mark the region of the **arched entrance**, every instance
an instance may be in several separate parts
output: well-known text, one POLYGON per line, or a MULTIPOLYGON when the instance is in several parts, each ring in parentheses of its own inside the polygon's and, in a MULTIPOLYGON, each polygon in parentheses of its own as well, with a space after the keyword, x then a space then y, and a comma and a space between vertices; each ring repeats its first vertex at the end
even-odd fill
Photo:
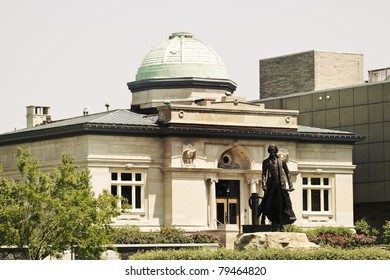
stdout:
POLYGON ((242 174, 242 170, 251 170, 251 161, 247 151, 244 147, 238 145, 236 146, 231 146, 222 151, 218 159, 218 168, 224 169, 225 171, 220 173, 218 180, 215 185, 216 216, 217 224, 222 225, 233 224, 240 225, 240 208, 240 197, 242 193, 241 190, 242 174), (237 173, 233 171, 237 169, 237 173))

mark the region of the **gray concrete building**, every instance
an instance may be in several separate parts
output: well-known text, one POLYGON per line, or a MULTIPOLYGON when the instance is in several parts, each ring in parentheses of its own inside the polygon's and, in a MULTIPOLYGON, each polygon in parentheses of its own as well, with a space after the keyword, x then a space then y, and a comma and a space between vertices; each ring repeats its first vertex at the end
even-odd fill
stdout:
POLYGON ((369 81, 365 82, 362 79, 362 55, 329 53, 322 55, 328 57, 327 66, 320 69, 321 75, 317 75, 316 70, 311 73, 311 80, 307 74, 304 84, 301 78, 304 74, 310 72, 305 70, 313 67, 313 57, 317 52, 310 52, 271 59, 260 60, 260 102, 264 104, 267 109, 278 109, 299 110, 298 124, 302 125, 353 132, 358 135, 366 136, 364 141, 355 143, 353 161, 357 166, 353 180, 354 219, 357 220, 365 217, 369 223, 379 229, 385 221, 390 219, 390 173, 386 171, 390 170, 390 82, 387 68, 369 71, 369 81), (318 76, 327 78, 327 82, 320 86, 316 86, 318 76), (274 64, 285 65, 285 71, 274 72, 278 68, 274 64), (285 79, 289 83, 280 83, 280 87, 277 86, 279 81, 285 79), (351 77, 354 72, 356 77, 351 77))
POLYGON ((305 52, 270 58, 260 60, 260 77, 261 75, 260 86, 261 98, 271 97, 277 94, 278 96, 288 94, 299 92, 325 89, 360 84, 364 82, 363 67, 363 54, 316 51, 313 50, 305 52))

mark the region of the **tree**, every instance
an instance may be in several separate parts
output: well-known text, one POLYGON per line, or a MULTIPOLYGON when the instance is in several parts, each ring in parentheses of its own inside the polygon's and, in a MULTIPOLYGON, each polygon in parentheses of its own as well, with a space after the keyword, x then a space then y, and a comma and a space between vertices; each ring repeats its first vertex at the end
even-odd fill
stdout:
POLYGON ((88 169, 78 170, 78 166, 73 163, 73 157, 65 153, 61 157, 62 164, 55 168, 53 176, 48 173, 41 172, 37 159, 32 156, 29 150, 19 149, 17 154, 18 160, 17 166, 21 174, 21 179, 17 180, 1 177, 0 182, 0 245, 16 246, 22 249, 25 259, 43 259, 49 257, 60 258, 66 250, 73 250, 80 259, 98 259, 104 249, 104 245, 108 245, 112 231, 110 224, 113 217, 119 215, 117 199, 106 190, 95 198, 90 181, 90 174, 88 169))

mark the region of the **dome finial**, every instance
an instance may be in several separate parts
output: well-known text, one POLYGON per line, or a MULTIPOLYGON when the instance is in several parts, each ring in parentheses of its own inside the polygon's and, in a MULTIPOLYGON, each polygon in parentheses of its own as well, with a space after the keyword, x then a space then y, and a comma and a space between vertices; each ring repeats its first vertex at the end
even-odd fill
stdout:
POLYGON ((189 32, 174 32, 176 33, 172 33, 169 37, 169 39, 173 39, 174 37, 178 37, 193 38, 193 34, 189 32))

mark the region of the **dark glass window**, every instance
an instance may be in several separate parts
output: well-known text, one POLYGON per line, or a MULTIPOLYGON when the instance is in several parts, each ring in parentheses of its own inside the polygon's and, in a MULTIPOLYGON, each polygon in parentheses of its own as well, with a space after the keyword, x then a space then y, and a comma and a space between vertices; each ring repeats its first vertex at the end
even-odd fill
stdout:
POLYGON ((308 210, 307 197, 307 192, 308 192, 307 190, 303 190, 303 210, 306 211, 308 210))
POLYGON ((132 181, 132 173, 121 173, 121 180, 124 181, 132 181))
POLYGON ((237 224, 237 204, 235 203, 229 203, 229 223, 232 224, 237 224))
POLYGON ((116 181, 118 180, 118 173, 114 172, 116 173, 111 173, 111 180, 116 181))
POLYGON ((329 185, 329 178, 323 178, 323 184, 325 185, 329 185))
POLYGON ((307 185, 308 183, 308 178, 307 177, 303 177, 302 179, 302 183, 303 185, 307 185))
POLYGON ((140 207, 141 209, 141 186, 136 186, 135 189, 135 208, 139 209, 140 207))
POLYGON ((329 190, 324 190, 324 211, 329 211, 329 190))
POLYGON ((135 176, 135 180, 138 181, 142 181, 142 174, 140 173, 136 173, 135 176))
POLYGON ((320 185, 321 183, 321 178, 311 178, 311 185, 320 185))
POLYGON ((115 196, 117 196, 117 186, 116 185, 112 185, 111 188, 111 194, 115 196))
POLYGON ((321 210, 320 203, 320 190, 311 190, 311 200, 312 206, 311 204, 312 211, 319 211, 321 210))
MULTIPOLYGON (((121 196, 127 200, 128 204, 132 205, 132 187, 130 186, 122 186, 121 191, 121 196)), ((125 201, 122 201, 122 205, 124 202, 125 201)))

